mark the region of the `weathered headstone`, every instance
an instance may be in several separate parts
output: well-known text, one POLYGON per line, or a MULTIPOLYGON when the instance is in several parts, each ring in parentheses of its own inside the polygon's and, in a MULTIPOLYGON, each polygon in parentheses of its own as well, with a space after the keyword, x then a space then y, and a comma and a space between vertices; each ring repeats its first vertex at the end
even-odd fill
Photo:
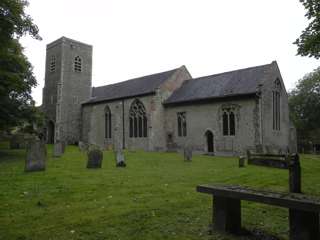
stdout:
POLYGON ((191 161, 192 159, 192 148, 188 147, 187 147, 185 148, 184 149, 184 161, 191 161))
POLYGON ((98 145, 94 144, 89 144, 87 147, 87 151, 96 150, 101 150, 102 152, 102 148, 98 145))
POLYGON ((92 149, 94 150, 89 150, 87 156, 88 156, 87 167, 88 168, 101 168, 102 164, 103 156, 103 152, 101 150, 97 149, 92 149))
POLYGON ((40 171, 45 170, 46 166, 46 155, 47 155, 45 143, 42 141, 37 139, 33 139, 28 141, 26 148, 26 155, 25 168, 25 172, 38 171, 40 171))
POLYGON ((66 141, 61 141, 62 147, 62 153, 66 152, 65 151, 66 146, 66 144, 67 146, 66 141))
POLYGON ((54 142, 53 157, 60 157, 63 153, 63 147, 62 142, 58 141, 55 143, 54 142))
POLYGON ((245 165, 245 157, 243 156, 239 156, 239 168, 246 166, 245 165))
POLYGON ((117 150, 116 152, 115 150, 116 163, 116 167, 126 167, 125 159, 124 154, 122 150, 117 150))
POLYGON ((81 141, 80 140, 78 144, 79 150, 83 152, 88 150, 88 144, 81 141))

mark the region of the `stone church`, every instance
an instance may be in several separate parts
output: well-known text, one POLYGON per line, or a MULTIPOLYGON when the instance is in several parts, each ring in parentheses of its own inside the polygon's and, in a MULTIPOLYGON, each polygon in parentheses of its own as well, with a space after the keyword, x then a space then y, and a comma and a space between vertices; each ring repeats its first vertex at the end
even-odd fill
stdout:
POLYGON ((101 146, 106 149, 119 148, 132 150, 141 149, 148 151, 178 151, 186 147, 192 148, 194 152, 222 155, 238 155, 249 149, 264 149, 268 151, 286 151, 291 148, 294 137, 293 131, 289 121, 288 102, 288 96, 277 63, 273 62, 269 64, 206 76, 198 78, 193 78, 185 66, 174 69, 121 82, 98 87, 92 87, 92 46, 64 37, 63 37, 47 45, 46 58, 45 85, 43 89, 43 103, 42 108, 46 117, 46 125, 45 132, 47 142, 64 141, 70 144, 74 144, 80 141, 101 146))

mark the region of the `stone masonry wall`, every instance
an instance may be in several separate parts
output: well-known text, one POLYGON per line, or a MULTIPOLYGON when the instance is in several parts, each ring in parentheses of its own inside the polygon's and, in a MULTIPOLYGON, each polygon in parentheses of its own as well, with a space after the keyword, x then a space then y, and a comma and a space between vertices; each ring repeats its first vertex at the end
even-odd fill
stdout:
POLYGON ((166 151, 166 145, 164 121, 164 108, 162 103, 169 97, 176 88, 180 87, 183 81, 192 78, 184 66, 179 69, 161 86, 157 89, 155 94, 141 97, 114 101, 110 101, 105 103, 97 103, 93 105, 84 105, 82 115, 82 139, 87 142, 99 145, 104 148, 113 148, 119 145, 128 149, 142 149, 148 151, 166 151), (132 103, 135 99, 139 99, 143 104, 146 110, 148 122, 148 138, 129 138, 129 112, 132 103), (112 121, 112 138, 110 139, 105 138, 105 109, 107 105, 110 108, 112 121))
POLYGON ((151 120, 152 118, 152 111, 154 100, 154 95, 137 98, 134 98, 114 101, 103 103, 99 103, 92 105, 85 105, 83 108, 82 117, 83 121, 82 126, 82 140, 92 144, 96 144, 105 149, 118 147, 123 148, 123 142, 126 149, 134 149, 153 150, 151 138, 155 136, 152 131, 153 127, 151 120), (135 99, 139 99, 143 103, 146 110, 148 122, 148 137, 136 138, 129 138, 129 111, 132 103, 135 99), (105 138, 105 109, 107 105, 111 112, 112 131, 110 139, 105 138), (124 127, 122 126, 124 121, 124 127))
POLYGON ((254 125, 255 119, 255 100, 253 97, 252 99, 211 103, 203 104, 197 104, 182 106, 170 107, 166 108, 166 118, 165 116, 166 132, 167 136, 171 135, 173 145, 176 151, 185 147, 191 147, 195 152, 204 153, 207 151, 207 142, 205 134, 208 129, 214 134, 214 151, 216 155, 236 155, 244 153, 247 148, 252 149, 255 145, 255 134, 256 129, 254 125), (222 131, 222 107, 229 105, 234 105, 236 117, 236 131, 235 136, 223 136, 222 131), (186 112, 187 126, 187 137, 178 137, 177 126, 177 112, 186 112))
POLYGON ((288 96, 280 72, 276 63, 274 61, 273 66, 276 70, 275 72, 278 72, 278 75, 271 79, 266 79, 263 83, 261 88, 262 110, 262 141, 265 151, 278 152, 279 150, 286 151, 289 145, 289 141, 290 133, 289 129, 290 123, 289 119, 288 96), (281 81, 280 110, 280 130, 273 130, 273 107, 272 92, 274 89, 274 83, 277 78, 281 81))

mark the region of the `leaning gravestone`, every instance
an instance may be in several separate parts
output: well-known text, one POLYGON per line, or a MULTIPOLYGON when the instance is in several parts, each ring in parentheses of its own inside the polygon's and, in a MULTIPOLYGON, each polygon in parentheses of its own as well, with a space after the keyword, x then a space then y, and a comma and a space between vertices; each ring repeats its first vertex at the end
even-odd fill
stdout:
POLYGON ((117 150, 116 152, 115 150, 116 163, 116 167, 126 167, 126 165, 123 151, 121 150, 117 150))
POLYGON ((46 166, 46 147, 44 142, 40 140, 36 139, 32 139, 28 141, 26 148, 26 155, 25 168, 25 172, 38 171, 40 171, 45 170, 46 166))
POLYGON ((101 168, 102 165, 103 153, 101 150, 97 149, 91 149, 93 150, 89 150, 87 156, 88 154, 87 168, 101 168))
POLYGON ((53 157, 60 157, 63 153, 63 146, 62 142, 58 141, 55 143, 54 142, 53 157))
POLYGON ((185 149, 184 147, 184 161, 191 161, 192 159, 192 149, 190 147, 186 147, 185 149))

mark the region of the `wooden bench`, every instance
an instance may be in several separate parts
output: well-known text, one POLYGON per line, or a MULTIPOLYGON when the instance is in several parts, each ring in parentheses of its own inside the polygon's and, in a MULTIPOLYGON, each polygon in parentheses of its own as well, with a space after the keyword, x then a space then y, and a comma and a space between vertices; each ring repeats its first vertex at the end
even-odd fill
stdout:
POLYGON ((248 164, 275 168, 285 169, 289 170, 289 191, 295 193, 301 193, 301 168, 300 164, 299 155, 297 154, 286 155, 284 154, 269 154, 251 153, 248 149, 247 154, 248 164))
POLYGON ((213 204, 213 227, 217 230, 236 234, 240 232, 241 226, 241 200, 256 202, 287 208, 289 209, 289 214, 290 240, 319 240, 319 224, 320 200, 306 195, 294 193, 279 193, 255 190, 244 187, 236 186, 212 185, 201 185, 197 187, 197 191, 203 193, 212 194, 214 203, 213 204))
POLYGON ((296 156, 296 153, 295 155, 277 154, 268 154, 258 153, 254 153, 249 150, 247 150, 247 154, 248 164, 264 166, 269 167, 285 169, 289 169, 289 166, 292 159, 291 158, 296 156))

